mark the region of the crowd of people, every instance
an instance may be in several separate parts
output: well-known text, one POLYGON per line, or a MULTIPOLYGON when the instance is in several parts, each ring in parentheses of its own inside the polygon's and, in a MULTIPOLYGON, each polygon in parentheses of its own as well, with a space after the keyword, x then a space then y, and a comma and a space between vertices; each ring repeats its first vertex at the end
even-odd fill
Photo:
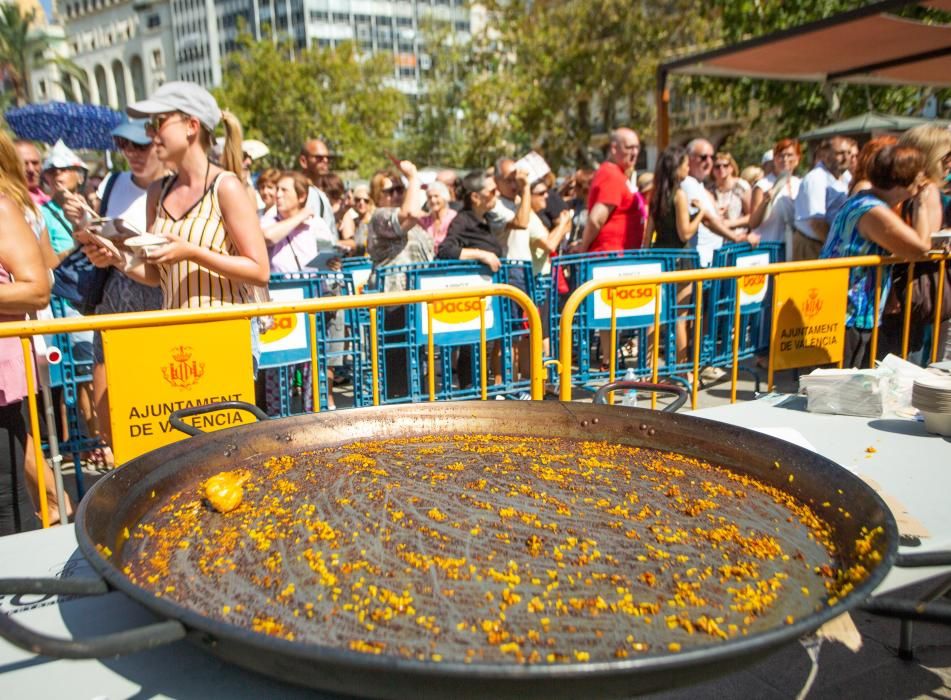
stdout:
MULTIPOLYGON (((949 224, 948 178, 951 171, 951 132, 940 126, 920 126, 898 137, 875 137, 860 148, 854 139, 835 136, 816 145, 809 170, 802 176, 803 145, 793 138, 780 139, 757 164, 741 169, 735 158, 701 137, 658 153, 653 171, 640 170, 641 142, 635 130, 620 127, 611 133, 605 159, 596 170, 580 169, 560 178, 551 172, 535 180, 510 157, 466 173, 442 169, 424 180, 414 163, 397 160, 365 181, 345 183, 333 168, 335 155, 321 138, 305 141, 294 167, 253 172, 253 154, 242 148, 241 126, 207 91, 191 83, 171 82, 127 108, 128 118, 113 132, 115 146, 128 164, 128 171, 109 173, 95 188, 88 185, 89 166, 61 142, 44 156, 35 144, 0 133, 0 204, 5 228, 0 240, 0 312, 7 322, 49 310, 51 276, 78 251, 97 268, 108 271, 92 313, 214 307, 265 300, 271 274, 305 271, 322 259, 332 270, 346 256, 368 256, 374 267, 439 260, 474 260, 494 273, 506 259, 526 262, 533 276, 549 276, 553 256, 651 248, 696 250, 701 266, 710 266, 716 250, 727 242, 781 242, 790 260, 888 253, 912 259, 931 249, 931 234, 949 224), (162 245, 132 249, 102 228, 120 221, 131 231, 161 235, 162 245), (225 139, 216 143, 214 132, 223 121, 225 139)), ((893 321, 906 297, 902 290, 928 276, 935 289, 937 268, 917 265, 912 280, 905 265, 884 272, 881 308, 874 308, 875 272, 855 267, 849 277, 847 365, 867 366, 868 340, 877 315, 882 327, 884 351, 901 342, 901 327, 893 321)), ((26 394, 22 354, 16 340, 0 340, 0 414, 3 428, 25 449, 26 488, 8 480, 17 470, 0 465, 0 501, 20 489, 35 495, 37 470, 21 405, 26 394)), ((74 357, 93 362, 92 382, 80 390, 79 405, 88 433, 103 442, 89 457, 112 466, 103 347, 98 332, 72 337, 74 357)), ((919 297, 910 349, 920 354, 929 332, 939 334, 942 357, 951 354, 948 322, 928 331, 932 309, 919 297)), ((274 411, 286 389, 274 371, 261 373, 261 404, 274 411)), ((20 506, 0 505, 0 535, 26 523, 20 506)), ((297 367, 305 411, 314 407, 309 362, 297 367)), ((347 377, 338 360, 327 369, 328 408, 334 409, 333 386, 347 377)), ((330 339, 345 338, 341 313, 325 317, 330 339)), ((676 327, 678 361, 688 356, 687 323, 676 327)), ((472 382, 463 347, 457 362, 459 383, 472 382)), ((385 330, 401 328, 405 311, 388 311, 385 330)), ((387 364, 406 365, 406 351, 387 351, 387 364)), ((386 395, 406 394, 398 370, 386 395)), ((528 348, 517 348, 521 374, 528 375, 528 348)), ((401 288, 400 276, 387 276, 383 291, 401 288)), ((252 346, 258 354, 261 326, 252 323, 252 346)), ((688 304, 693 287, 681 285, 678 303, 688 304)), ((565 279, 557 279, 554 289, 567 294, 565 279)), ((79 315, 75 304, 66 303, 64 314, 79 315)))

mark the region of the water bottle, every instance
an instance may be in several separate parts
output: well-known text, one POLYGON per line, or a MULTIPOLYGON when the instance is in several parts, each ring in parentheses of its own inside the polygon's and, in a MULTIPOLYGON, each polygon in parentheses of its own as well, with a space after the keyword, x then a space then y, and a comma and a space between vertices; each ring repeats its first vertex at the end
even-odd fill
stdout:
MULTIPOLYGON (((631 389, 624 393, 621 403, 624 406, 633 407, 637 407, 637 392, 635 389, 631 389)), ((628 368, 623 378, 624 381, 636 381, 637 377, 634 368, 628 368)))

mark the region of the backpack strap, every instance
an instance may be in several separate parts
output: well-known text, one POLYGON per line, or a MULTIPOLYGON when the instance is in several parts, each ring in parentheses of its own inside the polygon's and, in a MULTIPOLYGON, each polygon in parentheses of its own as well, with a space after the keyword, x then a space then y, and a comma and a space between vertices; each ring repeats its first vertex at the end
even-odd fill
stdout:
POLYGON ((121 173, 117 172, 113 172, 108 175, 99 206, 99 215, 105 217, 107 211, 108 203, 117 180, 121 177, 121 173))

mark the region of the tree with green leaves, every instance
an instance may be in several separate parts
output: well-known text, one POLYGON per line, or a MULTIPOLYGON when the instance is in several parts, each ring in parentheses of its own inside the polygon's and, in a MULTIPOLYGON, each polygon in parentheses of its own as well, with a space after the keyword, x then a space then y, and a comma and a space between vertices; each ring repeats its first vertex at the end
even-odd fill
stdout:
POLYGON ((33 24, 36 16, 36 10, 31 10, 25 15, 18 4, 12 2, 0 5, 0 67, 11 84, 16 105, 21 106, 32 101, 30 82, 31 69, 54 65, 66 79, 57 82, 70 97, 71 93, 71 84, 68 78, 75 77, 80 83, 85 84, 86 79, 84 72, 72 62, 61 57, 51 57, 46 54, 55 40, 47 34, 34 28, 33 24), (39 61, 35 60, 35 56, 43 56, 39 61))
POLYGON ((222 85, 214 92, 220 105, 236 114, 241 121, 247 137, 261 139, 269 146, 271 164, 295 168, 300 147, 307 138, 320 138, 343 157, 343 166, 355 168, 364 176, 387 164, 385 152, 392 149, 398 124, 406 108, 405 96, 385 82, 392 73, 392 58, 381 55, 370 57, 360 55, 353 44, 345 43, 333 49, 295 50, 291 41, 273 42, 269 39, 257 41, 245 33, 238 38, 238 50, 225 59, 222 85))
POLYGON ((534 147, 555 167, 589 162, 592 138, 624 123, 647 133, 652 123, 651 89, 657 60, 673 47, 693 45, 703 33, 705 24, 694 3, 683 0, 633 4, 628 0, 536 0, 530 3, 485 0, 490 22, 464 46, 437 32, 426 37, 433 56, 433 68, 425 78, 424 91, 406 137, 419 154, 436 153, 456 158, 452 164, 467 166, 484 165, 500 154, 519 155, 534 147))

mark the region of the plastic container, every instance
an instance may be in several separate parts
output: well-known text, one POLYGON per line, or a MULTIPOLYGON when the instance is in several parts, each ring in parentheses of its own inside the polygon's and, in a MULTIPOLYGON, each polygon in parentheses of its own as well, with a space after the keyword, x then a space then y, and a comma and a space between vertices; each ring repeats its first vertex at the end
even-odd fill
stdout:
POLYGON ((951 413, 939 413, 921 410, 920 412, 924 419, 925 428, 929 433, 933 433, 944 436, 951 436, 951 413))
MULTIPOLYGON (((621 403, 623 406, 632 407, 637 407, 637 393, 636 389, 631 389, 624 393, 621 403)), ((635 371, 633 368, 628 368, 623 378, 624 381, 636 381, 637 379, 635 371)))

